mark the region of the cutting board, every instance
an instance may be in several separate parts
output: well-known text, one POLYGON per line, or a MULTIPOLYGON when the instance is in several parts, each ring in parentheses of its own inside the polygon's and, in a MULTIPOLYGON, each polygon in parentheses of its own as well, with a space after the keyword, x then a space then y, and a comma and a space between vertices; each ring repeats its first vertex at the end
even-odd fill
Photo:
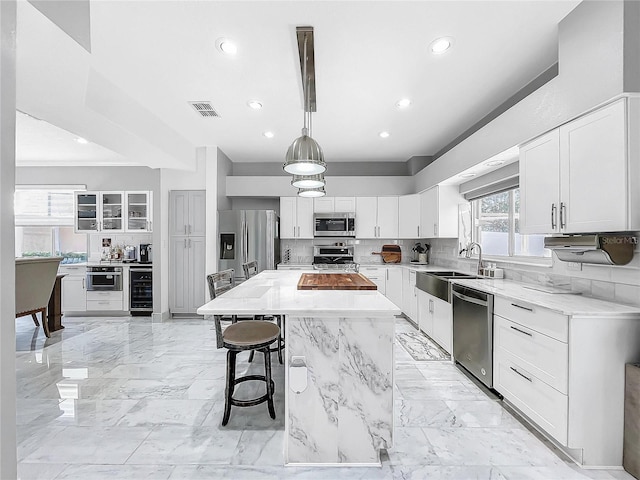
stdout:
POLYGON ((333 273, 329 274, 313 273, 311 274, 303 273, 297 285, 297 290, 377 290, 377 285, 361 274, 357 273, 333 273))
POLYGON ((402 258, 401 249, 400 245, 390 244, 384 244, 382 248, 381 252, 372 252, 372 254, 381 255, 384 263, 400 263, 402 258))

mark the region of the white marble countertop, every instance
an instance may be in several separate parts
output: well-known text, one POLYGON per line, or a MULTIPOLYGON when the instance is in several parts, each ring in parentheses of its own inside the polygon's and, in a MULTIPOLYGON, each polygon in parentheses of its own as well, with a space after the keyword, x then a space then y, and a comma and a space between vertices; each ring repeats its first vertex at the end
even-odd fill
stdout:
POLYGON ((337 290, 297 290, 297 283, 303 273, 319 273, 312 270, 306 271, 266 270, 239 285, 217 298, 198 308, 197 313, 202 315, 257 314, 283 314, 293 316, 307 316, 320 317, 324 316, 373 317, 383 317, 390 318, 401 313, 401 309, 377 291, 337 290))
POLYGON ((613 316, 640 315, 640 307, 636 307, 610 302, 581 295, 571 294, 548 293, 529 288, 538 286, 521 283, 506 279, 453 279, 453 283, 477 289, 494 295, 537 305, 569 316, 613 316))

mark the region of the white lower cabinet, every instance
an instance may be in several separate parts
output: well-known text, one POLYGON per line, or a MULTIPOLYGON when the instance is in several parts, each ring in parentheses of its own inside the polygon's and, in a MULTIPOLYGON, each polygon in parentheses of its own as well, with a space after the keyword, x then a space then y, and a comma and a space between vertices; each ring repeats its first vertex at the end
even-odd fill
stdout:
POLYGON ((62 312, 82 312, 87 310, 86 273, 86 267, 81 268, 82 274, 76 274, 69 272, 62 280, 62 312))
POLYGON ((418 304, 418 322, 420 330, 426 334, 439 344, 447 353, 451 353, 452 349, 452 309, 451 304, 427 293, 417 288, 418 304))
POLYGON ((417 288, 418 310, 418 323, 419 329, 430 337, 433 337, 433 317, 432 313, 433 305, 432 296, 417 288))
POLYGON ((377 285, 378 291, 384 295, 386 295, 386 285, 387 267, 376 267, 360 266, 359 272, 370 280, 377 285))
POLYGON ((91 311, 124 311, 123 291, 88 291, 86 298, 86 310, 91 311))
POLYGON ((415 270, 411 270, 403 267, 402 272, 403 280, 402 299, 402 311, 406 316, 417 324, 418 322, 418 302, 416 284, 416 274, 415 270))
POLYGON ((398 267, 387 267, 386 270, 385 293, 386 297, 394 303, 398 308, 402 309, 403 297, 402 268, 398 267))
MULTIPOLYGON (((622 465, 622 445, 624 420, 625 364, 640 361, 640 315, 632 312, 624 314, 606 314, 606 308, 617 308, 604 302, 587 315, 564 314, 537 305, 496 296, 494 300, 494 387, 504 398, 562 446, 581 465, 599 467, 618 467, 622 465)), ((581 306, 581 310, 590 310, 581 306)))

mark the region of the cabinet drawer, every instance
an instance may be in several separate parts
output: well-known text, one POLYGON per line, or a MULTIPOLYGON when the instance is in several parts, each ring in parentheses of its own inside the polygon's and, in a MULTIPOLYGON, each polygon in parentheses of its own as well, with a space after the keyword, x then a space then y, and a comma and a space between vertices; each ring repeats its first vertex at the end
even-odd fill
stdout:
POLYGON ((121 298, 119 301, 111 300, 87 300, 87 311, 123 311, 123 302, 121 298))
POLYGON ((566 343, 568 340, 568 317, 559 313, 550 310, 527 302, 507 299, 496 296, 494 300, 494 314, 495 314, 536 331, 566 343))
POLYGON ((537 377, 564 394, 568 394, 568 344, 559 341, 496 315, 494 319, 494 349, 499 350, 504 350, 517 360, 519 364, 537 377))
POLYGON ((123 298, 123 291, 87 291, 86 295, 88 301, 118 301, 122 302, 123 298))
POLYGON ((494 388, 503 395, 505 399, 509 401, 550 435, 563 445, 567 445, 568 419, 568 397, 539 379, 525 368, 521 366, 508 354, 503 351, 496 351, 494 361, 494 388))

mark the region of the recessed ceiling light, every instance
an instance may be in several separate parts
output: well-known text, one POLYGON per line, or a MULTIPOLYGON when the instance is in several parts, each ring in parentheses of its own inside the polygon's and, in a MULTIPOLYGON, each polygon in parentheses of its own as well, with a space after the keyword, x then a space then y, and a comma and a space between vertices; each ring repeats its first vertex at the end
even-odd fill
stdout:
POLYGON ((504 164, 505 162, 501 160, 497 160, 493 161, 490 161, 485 163, 485 166, 493 167, 494 166, 498 166, 504 164))
POLYGON ((469 178, 474 177, 477 175, 474 173, 464 173, 457 175, 462 178, 469 178))
POLYGON ((404 108, 408 107, 411 103, 410 99, 404 98, 395 103, 398 108, 404 108))
POLYGON ((89 143, 88 140, 85 139, 81 137, 78 137, 74 140, 78 143, 83 144, 87 144, 89 143))
POLYGON ((265 131, 264 133, 263 131, 263 136, 270 139, 275 137, 273 136, 275 136, 273 132, 269 131, 265 131))
POLYGON ((388 138, 390 135, 390 133, 386 131, 382 131, 384 132, 380 132, 379 135, 382 138, 388 138))
POLYGON ((257 110, 261 109, 263 107, 262 103, 256 100, 252 100, 247 103, 247 105, 251 108, 257 110))
POLYGON ((235 55, 237 52, 237 47, 235 43, 226 38, 219 38, 216 42, 216 47, 223 53, 229 55, 235 55))
POLYGON ((448 50, 453 44, 453 37, 440 37, 433 40, 429 46, 430 53, 437 55, 442 54, 448 50))

